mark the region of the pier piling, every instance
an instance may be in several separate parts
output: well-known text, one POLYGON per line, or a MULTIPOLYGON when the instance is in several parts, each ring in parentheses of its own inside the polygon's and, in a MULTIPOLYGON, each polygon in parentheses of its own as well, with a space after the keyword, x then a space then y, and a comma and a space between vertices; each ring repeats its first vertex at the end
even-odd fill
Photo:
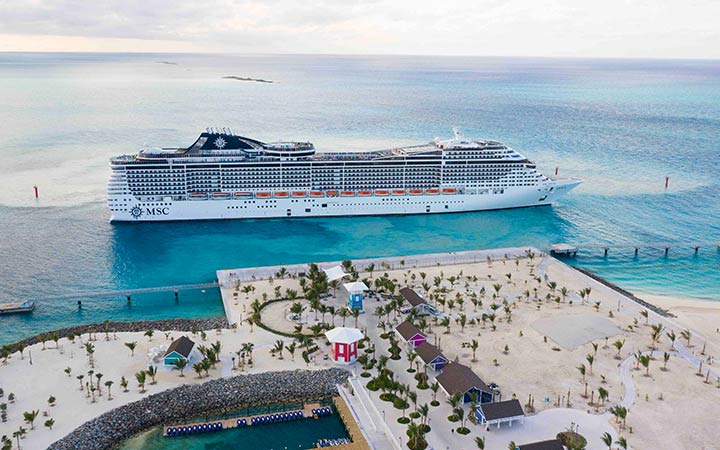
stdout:
POLYGON ((36 185, 33 186, 34 190, 34 194, 36 199, 40 198, 39 197, 38 186, 36 185))
POLYGON ((610 248, 606 247, 604 249, 604 256, 606 256, 607 257, 609 249, 610 248))
POLYGON ((127 304, 130 305, 131 305, 131 295, 127 295, 127 304))

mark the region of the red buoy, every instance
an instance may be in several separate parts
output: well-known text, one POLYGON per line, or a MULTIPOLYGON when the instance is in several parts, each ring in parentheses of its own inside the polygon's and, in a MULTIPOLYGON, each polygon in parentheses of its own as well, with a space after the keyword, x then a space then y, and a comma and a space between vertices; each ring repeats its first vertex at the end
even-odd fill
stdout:
POLYGON ((669 185, 669 178, 667 175, 665 178, 665 188, 667 189, 669 185))
POLYGON ((557 177, 558 173, 559 167, 556 166, 555 170, 555 174, 557 177))
POLYGON ((35 184, 34 189, 35 197, 36 199, 39 198, 38 190, 38 186, 36 185, 35 184))

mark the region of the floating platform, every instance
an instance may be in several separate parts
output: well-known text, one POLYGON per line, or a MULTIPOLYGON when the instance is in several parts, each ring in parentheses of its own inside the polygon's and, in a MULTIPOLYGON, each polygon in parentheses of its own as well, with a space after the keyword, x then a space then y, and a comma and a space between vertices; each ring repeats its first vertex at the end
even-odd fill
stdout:
POLYGON ((563 243, 555 243, 550 246, 550 253, 556 255, 568 255, 575 256, 578 251, 578 247, 563 243))
POLYGON ((0 304, 0 314, 4 314, 23 313, 32 312, 35 307, 35 302, 28 300, 23 302, 5 303, 0 304))

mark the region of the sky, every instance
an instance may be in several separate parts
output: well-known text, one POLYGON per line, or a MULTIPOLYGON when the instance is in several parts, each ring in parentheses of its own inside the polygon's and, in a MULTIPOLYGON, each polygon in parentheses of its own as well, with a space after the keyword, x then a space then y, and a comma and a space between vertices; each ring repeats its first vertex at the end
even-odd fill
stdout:
POLYGON ((4 0, 0 0, 0 51, 187 52, 362 54, 410 54, 503 56, 701 58, 720 58, 720 0, 714 0, 380 0, 4 0))

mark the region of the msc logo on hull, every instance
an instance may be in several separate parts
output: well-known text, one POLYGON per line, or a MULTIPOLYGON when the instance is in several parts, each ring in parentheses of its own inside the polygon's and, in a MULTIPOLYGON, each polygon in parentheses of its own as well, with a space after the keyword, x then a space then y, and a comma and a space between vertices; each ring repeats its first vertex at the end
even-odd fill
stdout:
POLYGON ((152 216, 165 216, 169 215, 169 207, 161 207, 143 208, 139 206, 134 206, 130 211, 130 215, 136 220, 140 219, 143 215, 152 216))

